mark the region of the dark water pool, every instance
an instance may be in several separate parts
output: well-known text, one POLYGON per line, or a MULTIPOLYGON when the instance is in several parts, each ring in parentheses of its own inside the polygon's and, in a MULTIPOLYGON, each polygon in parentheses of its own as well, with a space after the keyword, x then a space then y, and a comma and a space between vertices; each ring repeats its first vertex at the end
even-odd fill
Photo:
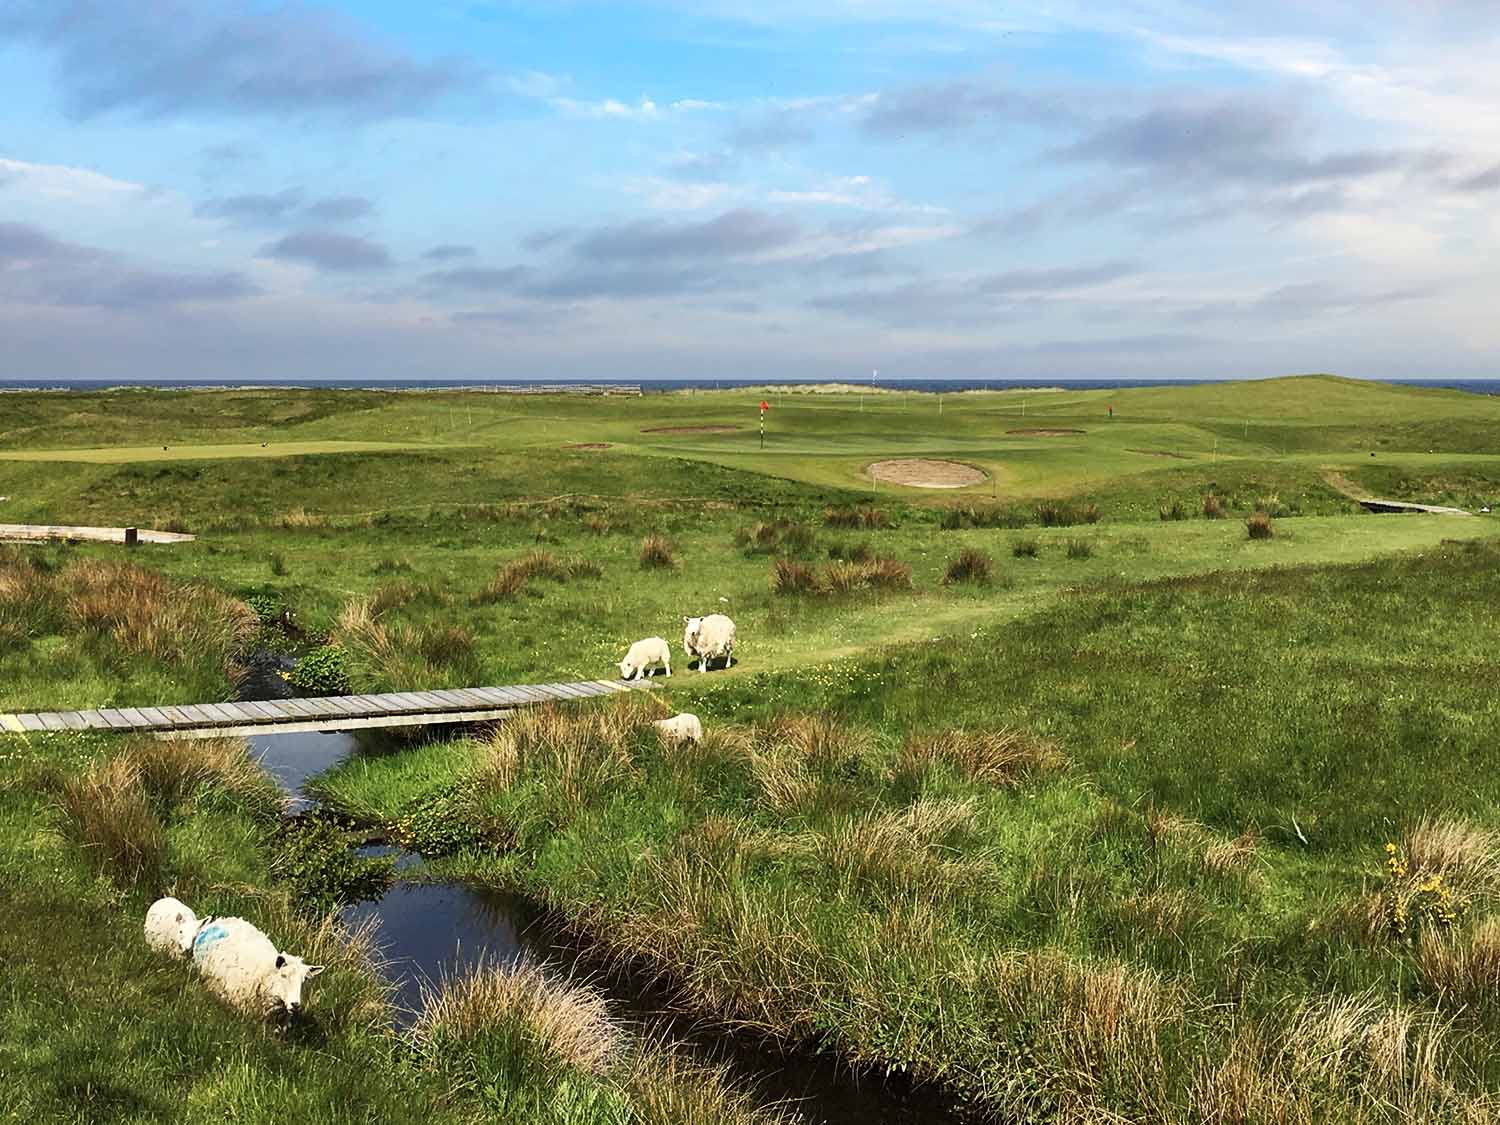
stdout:
MULTIPOLYGON (((804 1053, 785 1054, 750 1036, 723 1033, 672 1010, 669 996, 654 987, 590 966, 587 949, 561 934, 522 899, 499 892, 456 884, 404 882, 395 884, 381 899, 345 906, 342 917, 354 924, 376 919, 376 933, 396 995, 399 1023, 408 1026, 421 1007, 424 988, 484 965, 510 965, 523 957, 555 967, 559 979, 579 980, 603 994, 617 1017, 649 1034, 664 1036, 703 1061, 729 1066, 735 1083, 756 1090, 765 1101, 792 1103, 810 1125, 949 1125, 960 1120, 922 1090, 912 1093, 874 1077, 855 1074, 824 1059, 804 1053)), ((262 763, 293 796, 292 811, 302 811, 317 804, 301 791, 306 780, 359 749, 350 735, 291 733, 250 739, 262 763)), ((420 857, 381 845, 359 849, 362 854, 394 855, 398 874, 415 875, 422 869, 420 857)))

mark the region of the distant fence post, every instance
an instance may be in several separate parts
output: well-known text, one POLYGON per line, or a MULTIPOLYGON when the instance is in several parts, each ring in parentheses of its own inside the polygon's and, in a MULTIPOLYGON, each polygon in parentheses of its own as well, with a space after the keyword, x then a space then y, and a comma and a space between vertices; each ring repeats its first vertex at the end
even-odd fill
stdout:
POLYGON ((135 548, 138 544, 138 529, 134 527, 128 527, 124 529, 124 539, 125 545, 129 548, 135 548))

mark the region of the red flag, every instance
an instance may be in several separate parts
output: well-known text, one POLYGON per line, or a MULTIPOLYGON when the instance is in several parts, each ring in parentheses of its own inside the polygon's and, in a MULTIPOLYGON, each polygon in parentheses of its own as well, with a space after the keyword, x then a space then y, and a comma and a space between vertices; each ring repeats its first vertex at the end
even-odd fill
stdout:
POLYGON ((768 402, 763 400, 760 404, 760 409, 763 414, 768 408, 768 402))

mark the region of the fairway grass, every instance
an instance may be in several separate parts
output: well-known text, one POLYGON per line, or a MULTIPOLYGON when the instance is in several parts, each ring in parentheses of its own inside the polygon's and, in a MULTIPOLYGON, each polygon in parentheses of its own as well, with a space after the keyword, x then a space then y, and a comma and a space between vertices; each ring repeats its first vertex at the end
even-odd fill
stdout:
MULTIPOLYGON (((632 641, 659 634, 676 647, 684 615, 724 611, 738 624, 735 667, 700 675, 679 659, 649 694, 518 717, 493 731, 436 731, 374 745, 311 782, 311 790, 366 829, 427 849, 424 873, 524 895, 591 952, 594 967, 656 979, 699 1028, 733 1028, 938 1087, 985 1121, 1478 1122, 1500 1114, 1500 777, 1493 733, 1500 728, 1500 527, 1489 517, 1366 515, 1355 495, 1480 508, 1500 495, 1500 458, 1488 451, 1500 405, 1488 398, 1319 377, 1247 385, 943 395, 772 394, 765 452, 757 444, 754 394, 732 391, 600 400, 478 394, 259 391, 6 395, 0 437, 0 520, 184 528, 199 538, 164 550, 96 544, 0 545, 0 711, 227 700, 234 668, 255 647, 318 658, 360 692, 605 678, 632 641), (979 465, 993 479, 949 494, 869 482, 863 467, 896 456, 979 465), (777 592, 773 569, 850 577, 878 559, 911 588, 777 592), (700 745, 666 745, 648 722, 677 710, 698 714, 708 734, 700 745), (1245 521, 1264 510, 1276 535, 1252 540, 1245 521)), ((397 1037, 363 938, 340 933, 282 878, 288 847, 256 777, 90 733, 0 739, 0 1072, 7 1114, 34 1119, 512 1120, 522 1125, 680 1125, 684 1120, 770 1122, 747 1094, 608 1025, 596 997, 525 974, 458 981, 416 1037, 397 1037), (312 1023, 289 1034, 243 1020, 214 1003, 191 973, 144 950, 139 917, 164 892, 206 911, 260 919, 332 963, 312 990, 312 1023)))

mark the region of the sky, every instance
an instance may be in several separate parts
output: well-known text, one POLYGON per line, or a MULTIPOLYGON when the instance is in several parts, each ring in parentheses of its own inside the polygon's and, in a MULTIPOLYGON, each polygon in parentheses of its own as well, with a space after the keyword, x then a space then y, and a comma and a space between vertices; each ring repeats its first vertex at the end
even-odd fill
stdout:
POLYGON ((130 0, 0 0, 0 380, 823 379, 1241 378, 1318 371, 1373 378, 1500 377, 1500 205, 1500 21, 1490 0, 924 0, 424 0, 130 0))

